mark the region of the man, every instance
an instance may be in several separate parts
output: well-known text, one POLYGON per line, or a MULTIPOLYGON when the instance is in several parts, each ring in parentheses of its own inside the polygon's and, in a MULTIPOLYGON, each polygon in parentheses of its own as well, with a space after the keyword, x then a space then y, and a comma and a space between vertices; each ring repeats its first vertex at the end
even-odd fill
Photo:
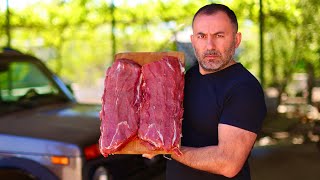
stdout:
POLYGON ((167 180, 180 180, 194 179, 201 180, 208 179, 212 180, 229 179, 237 179, 246 180, 250 179, 249 165, 247 160, 262 124, 266 111, 263 91, 259 83, 241 64, 236 62, 233 57, 236 49, 239 45, 241 41, 241 34, 238 30, 238 25, 236 15, 227 6, 219 4, 209 4, 199 9, 195 15, 192 22, 193 33, 191 40, 199 65, 194 66, 187 72, 185 82, 184 117, 182 131, 182 135, 181 150, 183 155, 179 156, 172 154, 172 161, 168 160, 167 167, 167 180))

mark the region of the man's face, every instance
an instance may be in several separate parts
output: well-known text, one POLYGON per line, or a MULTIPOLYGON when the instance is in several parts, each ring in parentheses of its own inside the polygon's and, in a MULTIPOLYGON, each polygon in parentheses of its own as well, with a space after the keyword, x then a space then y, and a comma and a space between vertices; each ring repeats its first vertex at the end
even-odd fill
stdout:
POLYGON ((200 66, 200 74, 206 74, 218 71, 227 67, 235 63, 233 57, 235 50, 239 45, 241 40, 241 34, 236 32, 234 27, 227 15, 223 12, 218 12, 212 15, 199 14, 195 19, 193 26, 193 35, 191 35, 191 41, 197 58, 200 66))

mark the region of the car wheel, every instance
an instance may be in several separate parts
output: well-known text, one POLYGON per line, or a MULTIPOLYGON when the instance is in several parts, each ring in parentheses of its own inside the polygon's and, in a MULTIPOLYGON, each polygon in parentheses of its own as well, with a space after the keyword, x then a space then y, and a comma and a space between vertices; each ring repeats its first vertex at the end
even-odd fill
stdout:
POLYGON ((0 169, 0 175, 1 179, 12 180, 35 180, 35 178, 21 170, 15 169, 0 169))

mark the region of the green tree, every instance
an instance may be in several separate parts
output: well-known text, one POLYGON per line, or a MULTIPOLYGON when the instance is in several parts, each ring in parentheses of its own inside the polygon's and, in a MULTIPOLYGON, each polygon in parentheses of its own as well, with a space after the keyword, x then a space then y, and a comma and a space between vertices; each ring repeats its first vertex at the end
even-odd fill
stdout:
MULTIPOLYGON (((41 2, 29 6, 24 9, 11 9, 11 21, 12 47, 28 52, 40 57, 58 74, 71 81, 89 85, 99 78, 103 77, 106 69, 113 62, 113 43, 115 43, 116 52, 139 51, 160 51, 175 50, 175 39, 177 32, 189 27, 194 13, 197 9, 210 1, 201 0, 197 1, 185 0, 154 0, 137 3, 127 0, 117 1, 112 11, 111 1, 99 0, 54 0, 47 2, 41 2)), ((265 28, 265 77, 266 87, 270 86, 277 87, 281 92, 285 91, 293 72, 309 72, 310 82, 310 87, 314 86, 314 80, 320 77, 319 58, 320 48, 318 31, 319 27, 319 3, 315 0, 264 0, 265 28)), ((238 1, 230 0, 228 1, 214 1, 225 3, 235 10, 238 17, 240 30, 243 34, 243 41, 237 53, 237 57, 256 77, 259 72, 259 0, 238 1)), ((4 46, 6 41, 4 28, 0 28, 0 45, 4 46)), ((0 26, 5 28, 5 18, 0 18, 0 26)), ((5 12, 0 10, 0 17, 5 17, 5 12)))

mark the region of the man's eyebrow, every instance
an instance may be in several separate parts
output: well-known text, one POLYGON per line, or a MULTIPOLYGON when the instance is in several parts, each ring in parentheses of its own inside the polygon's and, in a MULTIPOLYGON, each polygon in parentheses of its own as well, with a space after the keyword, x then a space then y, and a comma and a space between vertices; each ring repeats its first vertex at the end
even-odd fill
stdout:
MULTIPOLYGON (((225 32, 223 31, 219 31, 212 34, 214 35, 221 34, 225 34, 225 32)), ((205 35, 207 33, 199 32, 198 31, 197 35, 205 35)))
POLYGON ((198 32, 197 35, 204 35, 206 34, 202 32, 198 32))
POLYGON ((214 34, 214 35, 221 34, 225 34, 225 32, 223 31, 219 31, 215 33, 214 34))

